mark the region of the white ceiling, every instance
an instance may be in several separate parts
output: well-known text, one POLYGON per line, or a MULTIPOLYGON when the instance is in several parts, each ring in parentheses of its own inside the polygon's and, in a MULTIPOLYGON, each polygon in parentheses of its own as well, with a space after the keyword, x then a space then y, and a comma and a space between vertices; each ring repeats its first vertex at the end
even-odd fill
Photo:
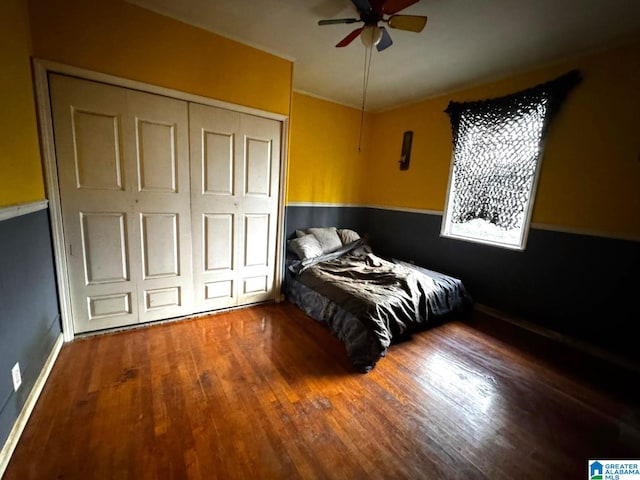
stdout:
MULTIPOLYGON (((523 71, 555 60, 626 40, 640 37, 640 0, 422 0, 400 13, 429 16, 427 26, 420 34, 387 28, 395 44, 381 53, 374 50, 365 109, 376 111, 523 71)), ((317 26, 317 20, 358 16, 351 0, 128 0, 135 4, 294 61, 294 89, 358 108, 361 106, 365 49, 358 38, 346 48, 335 48, 335 44, 360 24, 317 26)))

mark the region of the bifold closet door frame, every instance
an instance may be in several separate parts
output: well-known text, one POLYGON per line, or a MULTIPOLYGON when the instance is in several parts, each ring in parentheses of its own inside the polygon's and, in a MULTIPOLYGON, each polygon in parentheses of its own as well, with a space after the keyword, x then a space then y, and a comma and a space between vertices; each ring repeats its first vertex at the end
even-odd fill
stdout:
POLYGON ((57 286, 61 312, 63 336, 65 341, 72 341, 75 336, 73 324, 67 265, 68 260, 62 218, 62 213, 53 128, 48 76, 51 72, 99 82, 149 93, 235 111, 281 122, 279 191, 278 198, 278 214, 274 274, 274 300, 281 301, 280 285, 283 278, 284 230, 284 215, 285 179, 287 159, 288 116, 241 106, 197 95, 182 92, 67 65, 40 59, 34 59, 33 64, 37 111, 42 158, 44 168, 46 193, 49 203, 57 286))

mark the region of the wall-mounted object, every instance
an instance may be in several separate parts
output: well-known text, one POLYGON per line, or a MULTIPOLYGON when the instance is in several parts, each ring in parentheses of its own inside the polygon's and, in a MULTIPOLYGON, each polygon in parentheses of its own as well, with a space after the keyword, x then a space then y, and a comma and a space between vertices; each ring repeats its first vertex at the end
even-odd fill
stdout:
POLYGON ((400 167, 400 170, 408 170, 410 162, 411 148, 413 135, 413 131, 405 131, 403 137, 401 156, 399 163, 400 167))

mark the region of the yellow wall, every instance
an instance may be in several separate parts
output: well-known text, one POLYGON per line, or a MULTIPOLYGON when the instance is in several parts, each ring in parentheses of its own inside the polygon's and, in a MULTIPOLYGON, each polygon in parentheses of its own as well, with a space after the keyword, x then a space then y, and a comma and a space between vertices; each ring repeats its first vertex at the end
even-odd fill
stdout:
POLYGON ((366 114, 362 143, 362 151, 358 150, 361 112, 355 109, 294 92, 290 128, 290 141, 287 202, 348 203, 356 203, 362 200, 362 184, 367 167, 366 160, 368 156, 366 145, 370 143, 367 129, 370 115, 366 114))
POLYGON ((26 2, 22 0, 3 0, 0 4, 0 63, 2 70, 0 77, 0 160, 0 207, 44 199, 44 191, 38 141, 29 55, 31 50, 26 2))
MULTIPOLYGON (((448 117, 443 112, 450 100, 461 101, 504 95, 539 83, 578 67, 585 79, 570 95, 550 130, 533 217, 534 222, 640 237, 639 152, 640 94, 637 84, 640 73, 640 43, 553 65, 522 75, 366 117, 362 152, 357 152, 360 111, 290 91, 293 65, 288 61, 118 0, 91 2, 80 0, 29 0, 29 15, 34 56, 286 115, 291 112, 288 193, 288 202, 356 203, 443 210, 451 157, 451 135, 448 117), (404 130, 414 130, 411 167, 407 172, 397 169, 404 130)), ((25 0, 10 0, 2 4, 1 56, 5 73, 2 77, 0 127, 4 133, 0 155, 0 206, 43 198, 42 174, 39 160, 28 58, 31 49, 23 6, 25 0)))
POLYGON ((449 118, 444 112, 449 101, 476 100, 504 95, 554 78, 576 67, 583 73, 583 80, 570 94, 550 128, 533 215, 533 222, 609 234, 640 238, 640 87, 640 42, 539 69, 529 73, 374 115, 371 136, 375 145, 370 146, 371 156, 368 180, 371 187, 365 190, 361 203, 439 210, 444 208, 452 148, 449 118), (414 130, 411 166, 408 171, 400 171, 397 164, 404 130, 414 130))
POLYGON ((374 115, 372 127, 372 138, 376 144, 369 162, 368 181, 370 186, 362 200, 367 204, 437 210, 441 210, 445 200, 451 153, 451 140, 450 127, 446 116, 443 112, 448 102, 448 98, 441 98, 374 115), (399 164, 403 136, 403 132, 409 130, 414 131, 409 169, 400 171, 399 164))
POLYGON ((29 4, 34 56, 148 83, 282 114, 289 115, 292 74, 291 62, 119 0, 88 1, 84 0, 30 0, 29 4))

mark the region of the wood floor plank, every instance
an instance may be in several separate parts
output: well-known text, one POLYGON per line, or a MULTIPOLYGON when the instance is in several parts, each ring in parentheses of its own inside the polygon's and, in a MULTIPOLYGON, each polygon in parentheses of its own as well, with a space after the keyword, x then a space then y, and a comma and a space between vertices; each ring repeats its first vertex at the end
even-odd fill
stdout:
POLYGON ((369 374, 359 374, 350 365, 343 346, 329 331, 288 303, 258 306, 209 316, 83 338, 64 346, 5 473, 4 479, 340 479, 498 479, 583 478, 589 458, 640 458, 640 395, 637 375, 574 352, 568 354, 566 347, 511 329, 482 314, 448 322, 396 344, 369 374))

